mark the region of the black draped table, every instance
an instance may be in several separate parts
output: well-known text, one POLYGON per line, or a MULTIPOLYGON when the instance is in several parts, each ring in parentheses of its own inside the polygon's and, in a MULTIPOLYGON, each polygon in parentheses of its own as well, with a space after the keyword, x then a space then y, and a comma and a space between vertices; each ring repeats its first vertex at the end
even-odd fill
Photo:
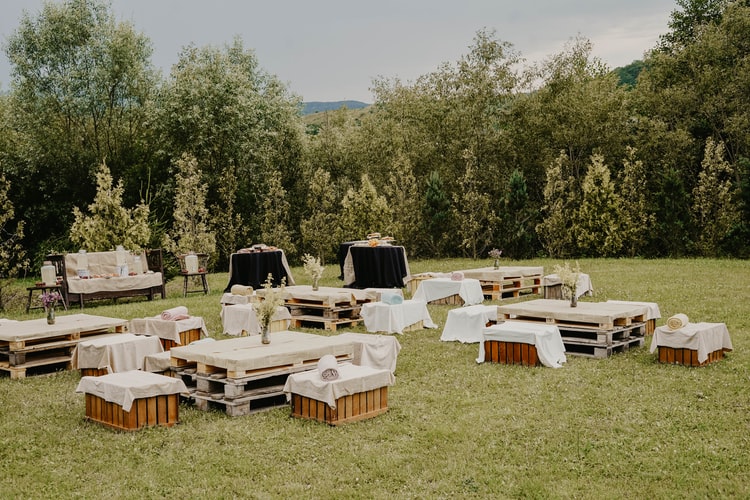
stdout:
POLYGON ((251 286, 255 289, 261 289, 270 273, 272 276, 272 282, 274 286, 280 286, 282 278, 286 278, 286 286, 295 284, 284 253, 281 249, 272 251, 246 252, 233 253, 230 257, 229 282, 224 292, 229 293, 233 285, 251 286))
POLYGON ((353 244, 349 245, 344 266, 344 276, 345 286, 352 288, 404 288, 404 278, 410 274, 404 247, 384 244, 372 247, 368 245, 353 244))

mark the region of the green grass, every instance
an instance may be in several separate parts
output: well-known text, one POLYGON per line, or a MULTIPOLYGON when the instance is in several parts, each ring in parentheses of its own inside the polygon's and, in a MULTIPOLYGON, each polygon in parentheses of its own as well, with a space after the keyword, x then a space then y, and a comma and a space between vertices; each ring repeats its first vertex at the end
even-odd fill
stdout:
MULTIPOLYGON (((737 498, 750 496, 750 356, 747 351, 750 334, 750 264, 736 260, 628 260, 580 259, 581 269, 592 277, 596 301, 614 299, 658 302, 662 315, 659 326, 672 314, 684 311, 693 321, 726 322, 735 348, 722 362, 699 368, 658 364, 647 346, 601 360, 569 356, 562 370, 475 363, 478 345, 439 342, 449 306, 430 306, 430 314, 440 328, 402 334, 395 385, 389 390, 389 411, 379 417, 335 428, 291 418, 287 407, 243 417, 229 417, 219 411, 203 412, 182 404, 178 427, 147 429, 133 433, 116 432, 84 420, 84 396, 73 392, 80 377, 73 371, 18 380, 0 379, 0 481, 3 498, 104 498, 193 497, 199 492, 211 498, 253 497, 434 498, 737 498)), ((210 275, 211 295, 181 298, 181 282, 170 283, 167 300, 124 302, 87 308, 83 312, 129 319, 153 315, 181 303, 204 318, 212 335, 220 337, 219 298, 227 281, 227 273, 210 275)), ((484 260, 411 261, 411 272, 446 271, 489 265, 484 260)), ((21 299, 4 315, 17 320, 43 316, 40 310, 26 316, 21 299)), ((340 286, 337 269, 330 265, 322 286, 340 286)), ((548 272, 560 261, 538 260, 503 264, 543 265, 548 272)), ((299 267, 292 269, 298 283, 309 283, 299 267)), ((344 331, 364 331, 362 326, 344 331)))

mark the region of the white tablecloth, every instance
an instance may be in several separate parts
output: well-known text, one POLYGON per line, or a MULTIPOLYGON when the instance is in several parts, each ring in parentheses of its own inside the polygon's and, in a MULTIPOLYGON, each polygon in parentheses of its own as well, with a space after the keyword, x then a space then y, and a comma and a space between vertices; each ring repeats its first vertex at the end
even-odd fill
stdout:
POLYGON ((115 373, 97 377, 86 376, 81 379, 75 392, 94 395, 121 406, 126 412, 131 410, 134 400, 172 394, 181 394, 190 395, 182 379, 136 370, 119 373, 115 373))
POLYGON ((208 336, 208 334, 205 323, 202 317, 194 316, 184 319, 176 321, 164 320, 159 316, 135 319, 130 321, 130 331, 134 333, 141 333, 150 335, 154 335, 160 338, 173 341, 178 344, 181 344, 180 332, 183 332, 200 328, 202 337, 208 336))
POLYGON ((497 306, 481 304, 452 309, 448 313, 447 319, 440 340, 443 341, 459 341, 465 343, 472 343, 481 342, 482 338, 482 332, 486 328, 489 321, 497 322, 497 306))
POLYGON ((650 348, 652 353, 660 346, 675 348, 684 348, 698 351, 698 361, 702 363, 707 360, 709 353, 722 349, 731 351, 733 348, 727 327, 724 323, 690 323, 686 326, 677 330, 671 330, 666 326, 662 326, 655 329, 650 348))
POLYGON ((241 295, 228 293, 224 293, 220 299, 220 303, 230 305, 242 304, 242 305, 251 303, 258 302, 259 298, 254 293, 250 295, 241 295))
POLYGON ((479 347, 478 363, 484 362, 485 358, 484 342, 488 340, 523 343, 535 345, 539 359, 544 366, 555 368, 562 367, 562 363, 566 362, 565 348, 557 325, 536 324, 514 321, 506 321, 506 322, 488 327, 483 330, 483 337, 479 347))
POLYGON ((74 369, 83 368, 107 369, 108 373, 112 373, 143 369, 145 356, 152 354, 163 352, 163 348, 158 337, 146 335, 136 335, 129 333, 98 336, 89 340, 79 342, 73 351, 72 360, 72 365, 74 369))
MULTIPOLYGON (((224 333, 230 335, 242 335, 243 331, 248 335, 255 335, 261 333, 261 329, 254 306, 251 304, 239 304, 235 305, 223 307, 220 313, 222 321, 224 333)), ((278 306, 274 315, 270 321, 287 321, 284 330, 288 328, 291 322, 291 315, 288 309, 283 306, 278 306)))
POLYGON ((614 300, 607 300, 606 302, 617 304, 631 305, 639 305, 647 307, 647 312, 644 319, 647 320, 656 319, 660 319, 661 315, 659 307, 657 303, 651 302, 628 301, 614 300))
MULTIPOLYGON (((589 275, 584 273, 579 273, 579 274, 576 286, 576 296, 580 297, 584 295, 593 295, 593 287, 589 275)), ((557 274, 551 274, 543 277, 542 282, 542 286, 550 286, 563 284, 560 278, 557 274)))
POLYGON ((289 399, 290 394, 297 394, 308 398, 327 403, 332 409, 336 409, 336 400, 342 397, 388 386, 392 386, 395 382, 395 376, 388 370, 354 365, 350 363, 340 363, 338 366, 339 378, 333 381, 323 381, 317 369, 289 375, 283 390, 289 399))
POLYGON ((425 302, 422 300, 406 300, 399 304, 390 305, 382 302, 373 302, 362 304, 361 314, 368 332, 402 333, 405 328, 422 320, 424 328, 437 328, 437 325, 433 322, 431 318, 425 302))
POLYGON ((401 346, 395 336, 385 335, 346 332, 339 335, 337 337, 353 343, 355 348, 352 363, 356 365, 367 366, 380 369, 387 369, 393 373, 396 369, 398 353, 400 352, 401 346))
POLYGON ((467 278, 455 281, 448 278, 432 278, 421 282, 412 299, 425 301, 427 303, 454 295, 458 295, 464 300, 464 306, 480 304, 484 301, 484 297, 480 282, 476 279, 467 278))

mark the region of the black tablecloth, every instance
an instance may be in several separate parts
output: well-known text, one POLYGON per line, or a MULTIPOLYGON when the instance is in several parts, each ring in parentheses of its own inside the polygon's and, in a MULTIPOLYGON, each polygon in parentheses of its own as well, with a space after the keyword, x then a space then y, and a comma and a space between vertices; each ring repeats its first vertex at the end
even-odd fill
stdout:
POLYGON ((374 247, 354 245, 349 247, 356 281, 346 286, 353 288, 404 288, 403 278, 408 275, 404 246, 397 246, 383 245, 374 247))
POLYGON ((246 253, 235 253, 230 256, 229 282, 224 292, 229 293, 233 285, 237 284, 247 286, 251 286, 255 289, 261 288, 265 282, 269 273, 273 276, 273 286, 280 286, 282 278, 287 277, 287 284, 290 284, 291 280, 288 276, 282 260, 283 253, 280 249, 275 251, 270 251, 246 253))

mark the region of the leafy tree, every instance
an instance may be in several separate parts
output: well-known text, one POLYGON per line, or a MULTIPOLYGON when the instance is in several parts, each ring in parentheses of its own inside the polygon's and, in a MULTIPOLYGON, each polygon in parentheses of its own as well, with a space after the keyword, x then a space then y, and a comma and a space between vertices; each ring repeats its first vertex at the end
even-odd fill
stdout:
POLYGON ((266 195, 262 203, 261 229, 260 236, 262 241, 283 249, 287 255, 292 256, 296 255, 296 247, 293 242, 295 237, 291 232, 288 225, 288 219, 290 211, 290 204, 287 199, 286 192, 281 183, 281 174, 274 170, 266 180, 266 195))
POLYGON ((562 150, 556 160, 548 166, 546 176, 547 180, 544 189, 543 219, 536 227, 536 231, 548 256, 555 258, 562 258, 567 257, 573 253, 573 215, 575 208, 569 187, 573 183, 563 175, 564 167, 568 160, 567 155, 562 150))
POLYGON ((447 249, 446 244, 451 224, 451 206, 450 199, 446 193, 440 173, 433 170, 426 181, 426 188, 423 200, 422 234, 425 248, 428 253, 437 257, 444 255, 447 249))
POLYGON ((0 174, 0 310, 4 310, 7 299, 6 291, 18 276, 21 271, 28 268, 28 261, 25 256, 25 251, 21 243, 24 236, 24 221, 16 221, 14 206, 7 196, 10 189, 10 183, 4 176, 0 174))
POLYGON ((674 168, 670 168, 660 178, 654 195, 656 220, 654 246, 650 253, 657 256, 681 257, 692 252, 690 236, 691 229, 690 212, 690 202, 687 191, 683 182, 681 173, 674 168))
POLYGON ((413 249, 413 254, 418 255, 421 211, 419 191, 416 179, 413 173, 411 164, 406 156, 397 156, 394 161, 388 182, 384 188, 384 194, 393 210, 391 223, 385 230, 409 248, 413 249))
POLYGON ((626 151, 626 156, 623 162, 623 169, 619 178, 622 208, 622 222, 620 230, 622 236, 624 252, 630 257, 634 257, 644 251, 655 220, 654 214, 650 212, 647 201, 647 182, 646 171, 642 161, 636 158, 636 148, 628 147, 626 151))
POLYGON ((501 228, 499 232, 499 247, 503 249, 505 255, 515 258, 523 258, 532 256, 533 252, 532 245, 535 237, 534 230, 535 213, 530 203, 526 182, 522 172, 515 169, 511 174, 505 194, 502 201, 502 206, 500 214, 501 222, 501 228))
POLYGON ((461 243, 461 247, 471 258, 476 259, 492 242, 492 237, 496 232, 496 226, 498 218, 492 207, 492 199, 486 191, 482 189, 477 176, 476 158, 471 151, 466 151, 465 156, 465 172, 459 183, 459 190, 454 196, 454 217, 462 222, 457 230, 461 243))
POLYGON ((705 256, 716 256, 719 252, 721 242, 739 221, 740 215, 733 200, 735 192, 733 185, 734 172, 732 167, 724 158, 724 144, 709 138, 705 147, 705 153, 697 185, 693 191, 693 202, 692 213, 696 227, 700 228, 696 243, 699 252, 705 256))
POLYGON ((372 232, 382 232, 391 225, 391 209, 385 197, 379 194, 367 174, 362 174, 359 189, 350 188, 345 195, 341 202, 342 209, 339 220, 340 231, 339 236, 339 241, 351 240, 353 236, 360 238, 372 232))
POLYGON ((602 256, 609 257, 618 255, 623 245, 623 236, 621 231, 622 219, 621 200, 610 177, 610 172, 604 161, 603 156, 596 154, 591 157, 590 164, 582 184, 582 197, 575 217, 576 221, 573 231, 575 236, 579 252, 586 256, 602 256))
POLYGON ((5 50, 11 65, 11 87, 10 98, 12 126, 19 134, 18 155, 7 174, 14 180, 16 207, 19 215, 27 221, 27 244, 33 248, 42 243, 43 239, 60 239, 70 225, 72 209, 76 203, 93 198, 95 187, 84 180, 92 179, 98 163, 104 157, 129 189, 122 194, 133 203, 140 199, 140 182, 149 176, 129 171, 148 159, 156 144, 148 140, 149 128, 147 104, 155 89, 156 75, 149 63, 151 52, 150 42, 129 24, 115 22, 107 3, 99 0, 65 0, 61 2, 45 2, 38 15, 23 14, 17 29, 8 39, 5 50))
POLYGON ((336 201, 335 190, 330 173, 319 167, 310 177, 308 195, 306 200, 307 208, 307 218, 300 223, 300 234, 304 248, 313 251, 323 264, 327 258, 333 258, 333 251, 338 241, 336 231, 332 230, 336 227, 336 201))
POLYGON ((216 236, 216 244, 218 252, 217 264, 228 268, 228 257, 238 249, 240 242, 246 242, 248 238, 247 231, 240 216, 235 209, 236 192, 238 188, 235 165, 231 163, 222 173, 218 190, 218 202, 211 206, 210 215, 210 226, 216 236))
POLYGON ((77 207, 73 207, 74 222, 70 229, 70 240, 88 251, 104 251, 113 250, 115 245, 122 244, 126 249, 135 250, 145 247, 150 240, 149 213, 149 207, 142 202, 133 209, 126 209, 122 204, 123 185, 121 180, 113 187, 113 178, 106 163, 102 162, 96 175, 97 192, 93 202, 88 207, 90 214, 86 215, 77 207))
POLYGON ((174 202, 174 220, 172 233, 165 236, 164 248, 175 254, 185 254, 189 252, 205 253, 211 256, 216 252, 216 241, 215 234, 208 228, 209 213, 206 207, 206 196, 207 186, 202 180, 196 159, 185 153, 176 163, 177 173, 177 184, 174 202))

